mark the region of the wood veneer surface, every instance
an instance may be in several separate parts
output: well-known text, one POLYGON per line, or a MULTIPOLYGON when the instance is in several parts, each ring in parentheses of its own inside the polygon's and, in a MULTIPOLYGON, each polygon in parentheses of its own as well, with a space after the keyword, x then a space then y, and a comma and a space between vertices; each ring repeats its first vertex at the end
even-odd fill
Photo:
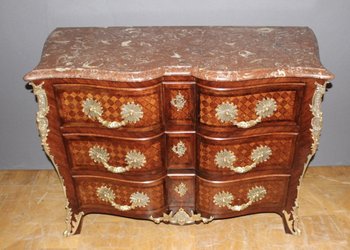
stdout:
POLYGON ((280 217, 276 214, 258 214, 229 219, 214 221, 207 225, 183 226, 156 225, 150 221, 142 221, 115 216, 99 215, 92 214, 85 217, 82 234, 67 238, 63 237, 65 212, 62 206, 65 200, 59 180, 53 170, 32 170, 0 171, 0 249, 155 249, 280 249, 334 249, 341 250, 350 248, 350 167, 311 167, 306 174, 302 184, 300 195, 300 214, 302 230, 302 235, 298 237, 284 233, 280 217))

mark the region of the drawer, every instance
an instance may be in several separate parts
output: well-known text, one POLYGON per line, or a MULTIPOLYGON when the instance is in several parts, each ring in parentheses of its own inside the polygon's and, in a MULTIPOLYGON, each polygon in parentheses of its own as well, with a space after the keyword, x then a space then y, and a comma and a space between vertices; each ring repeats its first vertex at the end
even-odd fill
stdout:
POLYGON ((167 128, 171 128, 175 127, 178 128, 182 128, 185 126, 194 127, 195 117, 195 84, 192 82, 179 82, 175 83, 171 82, 164 82, 164 89, 165 99, 166 113, 165 111, 166 119, 166 124, 167 128))
POLYGON ((200 124, 213 127, 230 128, 242 128, 244 129, 257 126, 261 126, 271 124, 271 122, 279 123, 284 122, 288 124, 294 125, 298 124, 298 116, 303 93, 304 84, 298 83, 299 84, 269 85, 255 86, 247 88, 235 88, 237 89, 223 88, 220 89, 201 86, 199 89, 199 118, 200 124))
POLYGON ((160 126, 162 122, 161 97, 161 89, 160 85, 144 88, 115 88, 86 85, 80 84, 55 84, 55 91, 59 113, 63 126, 95 127, 133 131, 148 131, 160 126))
POLYGON ((194 150, 195 138, 195 133, 167 133, 167 161, 168 169, 195 169, 194 155, 195 149, 194 150))
POLYGON ((197 189, 196 198, 196 209, 204 216, 208 216, 212 215, 216 218, 223 218, 236 216, 245 214, 261 212, 271 212, 278 211, 285 205, 290 177, 289 175, 272 175, 268 176, 260 177, 238 180, 240 181, 228 181, 224 182, 216 181, 210 181, 197 177, 196 182, 197 189))
POLYGON ((185 174, 179 175, 173 174, 175 175, 168 175, 167 180, 167 202, 170 210, 175 212, 181 208, 185 209, 189 213, 195 210, 195 176, 190 174, 186 175, 185 174))
POLYGON ((200 173, 213 178, 226 177, 232 175, 246 174, 247 173, 268 170, 289 170, 292 166, 292 165, 297 134, 291 133, 279 133, 277 134, 269 134, 238 138, 226 138, 217 139, 206 137, 198 136, 198 150, 197 155, 199 156, 198 168, 200 173))
POLYGON ((64 136, 72 171, 76 173, 80 173, 92 171, 103 173, 110 173, 122 177, 134 177, 145 178, 156 175, 161 175, 165 173, 165 167, 162 150, 164 150, 165 141, 163 135, 152 138, 129 139, 123 138, 112 138, 99 136, 71 135, 66 135, 64 136))
POLYGON ((115 179, 99 177, 75 176, 74 181, 76 185, 76 193, 81 210, 88 212, 90 211, 114 214, 125 216, 130 216, 138 218, 147 218, 151 215, 161 215, 165 210, 165 202, 164 197, 165 183, 163 179, 145 182, 137 182, 123 181, 115 179))

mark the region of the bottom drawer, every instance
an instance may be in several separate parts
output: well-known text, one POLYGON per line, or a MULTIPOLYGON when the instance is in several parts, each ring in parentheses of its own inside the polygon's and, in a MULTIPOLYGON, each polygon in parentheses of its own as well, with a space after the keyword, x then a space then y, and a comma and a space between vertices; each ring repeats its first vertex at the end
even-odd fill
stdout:
POLYGON ((224 218, 237 216, 251 213, 279 211, 285 204, 290 176, 288 175, 269 175, 271 176, 258 177, 233 181, 210 181, 197 177, 196 184, 197 188, 196 201, 196 209, 204 216, 213 216, 216 218, 224 218))
POLYGON ((120 180, 110 178, 85 176, 76 176, 74 179, 76 187, 76 192, 80 207, 80 209, 86 213, 92 213, 96 212, 120 215, 128 217, 141 218, 149 218, 149 216, 160 216, 165 210, 165 202, 164 197, 165 183, 164 179, 154 180, 156 181, 139 182, 120 180))

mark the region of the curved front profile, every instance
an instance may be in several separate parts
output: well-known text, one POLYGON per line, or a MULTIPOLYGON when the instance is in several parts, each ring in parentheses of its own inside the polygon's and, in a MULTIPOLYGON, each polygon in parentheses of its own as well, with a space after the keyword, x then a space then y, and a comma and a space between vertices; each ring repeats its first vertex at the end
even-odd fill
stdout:
POLYGON ((148 219, 151 215, 158 216, 165 212, 165 195, 164 191, 165 187, 165 183, 164 179, 160 179, 152 181, 139 182, 135 181, 128 181, 104 177, 86 176, 77 176, 73 178, 76 185, 76 194, 80 205, 80 209, 86 213, 102 212, 103 213, 114 214, 129 217, 148 219))
POLYGON ((210 216, 214 216, 214 218, 228 218, 246 214, 262 212, 279 212, 284 207, 286 200, 286 193, 288 189, 290 175, 268 175, 266 176, 227 181, 211 181, 198 177, 196 180, 196 208, 198 212, 207 217, 210 216))
POLYGON ((230 138, 214 138, 198 135, 197 140, 198 169, 200 175, 212 179, 219 179, 234 175, 244 175, 255 172, 268 170, 287 171, 291 168, 294 156, 294 152, 297 134, 293 133, 272 133, 270 134, 263 134, 238 138, 234 137, 230 138))
POLYGON ((117 178, 135 178, 140 179, 155 178, 164 175, 166 170, 163 158, 163 154, 165 142, 165 136, 161 134, 155 137, 149 138, 132 138, 112 137, 81 134, 79 135, 65 135, 65 139, 69 156, 71 169, 74 174, 84 174, 89 173, 98 175, 107 174, 117 178))
POLYGON ((219 87, 208 86, 211 84, 204 81, 199 85, 198 91, 199 99, 199 124, 201 129, 212 131, 219 129, 226 132, 233 131, 238 129, 247 130, 251 128, 256 128, 268 126, 277 126, 285 124, 292 126, 298 125, 299 121, 298 116, 305 84, 300 82, 292 83, 283 83, 283 88, 281 83, 275 83, 267 84, 262 82, 240 87, 236 87, 236 85, 241 86, 244 82, 237 82, 223 84, 219 87))
POLYGON ((136 132, 158 130, 162 125, 162 117, 161 88, 160 83, 149 87, 131 88, 133 87, 123 88, 119 88, 117 82, 113 88, 109 84, 106 88, 106 83, 97 81, 95 86, 90 85, 74 84, 74 79, 71 84, 58 84, 54 85, 58 106, 59 113, 64 127, 103 128, 113 131, 115 133, 126 130, 136 132))

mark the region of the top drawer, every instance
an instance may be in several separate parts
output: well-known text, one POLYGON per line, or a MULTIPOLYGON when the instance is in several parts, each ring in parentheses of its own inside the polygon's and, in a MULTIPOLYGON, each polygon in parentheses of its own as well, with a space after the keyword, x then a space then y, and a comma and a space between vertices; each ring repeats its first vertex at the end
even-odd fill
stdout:
POLYGON ((144 88, 115 88, 77 84, 58 84, 54 85, 57 103, 59 112, 63 126, 91 127, 95 127, 124 130, 125 127, 130 131, 150 131, 161 126, 162 122, 161 109, 160 85, 144 88))
POLYGON ((214 127, 220 127, 225 129, 236 128, 240 128, 245 129, 253 127, 263 126, 268 124, 272 125, 271 122, 277 123, 288 123, 291 125, 298 125, 298 115, 303 93, 304 83, 279 83, 277 84, 261 85, 237 88, 217 88, 202 86, 199 87, 199 120, 201 125, 207 128, 214 127))

